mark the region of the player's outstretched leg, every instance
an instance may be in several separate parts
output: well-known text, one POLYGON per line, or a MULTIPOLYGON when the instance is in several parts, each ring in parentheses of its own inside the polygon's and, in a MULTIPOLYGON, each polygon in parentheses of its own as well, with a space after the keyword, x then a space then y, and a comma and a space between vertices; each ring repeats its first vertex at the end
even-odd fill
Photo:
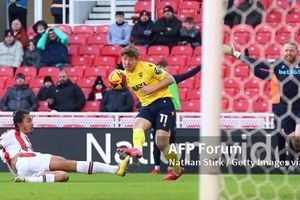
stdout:
POLYGON ((69 180, 69 177, 67 173, 63 171, 54 171, 50 172, 47 172, 39 176, 27 176, 29 177, 23 176, 17 176, 13 178, 13 181, 17 183, 24 182, 40 183, 43 182, 65 182, 69 180))
POLYGON ((130 158, 130 156, 126 156, 124 160, 119 164, 119 168, 117 172, 115 173, 119 176, 125 176, 126 172, 127 174, 127 169, 129 164, 130 158))
POLYGON ((140 158, 143 156, 142 149, 145 142, 145 135, 144 130, 146 130, 150 128, 151 126, 151 122, 143 118, 139 117, 136 117, 133 124, 133 148, 126 147, 118 148, 117 151, 120 154, 124 153, 134 158, 140 158))
POLYGON ((164 178, 164 180, 176 180, 183 175, 185 169, 181 168, 177 153, 178 152, 170 151, 170 143, 169 145, 170 134, 167 132, 163 130, 157 130, 156 135, 156 144, 161 151, 162 151, 164 156, 168 162, 172 164, 173 172, 167 174, 164 178))

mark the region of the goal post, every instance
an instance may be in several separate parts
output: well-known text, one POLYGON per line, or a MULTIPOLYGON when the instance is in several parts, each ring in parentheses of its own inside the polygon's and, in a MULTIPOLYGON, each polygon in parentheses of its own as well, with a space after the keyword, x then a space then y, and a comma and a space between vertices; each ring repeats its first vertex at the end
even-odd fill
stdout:
MULTIPOLYGON (((217 139, 220 135, 220 122, 219 124, 220 113, 221 87, 221 73, 222 51, 222 35, 223 1, 217 0, 204 0, 203 5, 204 6, 203 13, 203 29, 202 36, 203 40, 202 69, 202 89, 201 93, 202 95, 201 99, 202 121, 201 127, 200 140, 211 138, 216 139, 216 141, 207 141, 210 143, 218 143, 217 139)), ((218 200, 219 196, 220 182, 218 173, 218 169, 211 168, 200 166, 200 176, 199 174, 200 182, 199 187, 200 193, 199 198, 202 200, 218 200)), ((206 157, 213 159, 213 155, 203 154, 199 156, 201 161, 206 157)))

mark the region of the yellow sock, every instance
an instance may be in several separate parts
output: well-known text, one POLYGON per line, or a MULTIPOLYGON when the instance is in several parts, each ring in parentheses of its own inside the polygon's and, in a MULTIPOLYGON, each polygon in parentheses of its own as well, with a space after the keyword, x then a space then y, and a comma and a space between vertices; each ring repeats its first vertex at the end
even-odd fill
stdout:
POLYGON ((134 129, 133 132, 133 145, 136 149, 137 148, 141 150, 142 149, 145 142, 145 134, 143 129, 134 129))
POLYGON ((177 152, 172 151, 170 152, 169 153, 170 146, 170 144, 168 147, 163 150, 163 153, 165 157, 169 162, 170 164, 170 160, 171 161, 173 169, 173 171, 177 174, 179 174, 181 170, 181 169, 178 157, 177 152))

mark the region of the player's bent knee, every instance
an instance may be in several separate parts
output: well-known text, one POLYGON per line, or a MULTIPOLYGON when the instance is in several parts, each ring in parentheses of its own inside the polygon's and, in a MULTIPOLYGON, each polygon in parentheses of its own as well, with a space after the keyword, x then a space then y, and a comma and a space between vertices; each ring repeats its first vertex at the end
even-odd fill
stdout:
POLYGON ((69 179, 69 175, 65 172, 62 171, 60 172, 55 175, 55 182, 67 182, 69 179))

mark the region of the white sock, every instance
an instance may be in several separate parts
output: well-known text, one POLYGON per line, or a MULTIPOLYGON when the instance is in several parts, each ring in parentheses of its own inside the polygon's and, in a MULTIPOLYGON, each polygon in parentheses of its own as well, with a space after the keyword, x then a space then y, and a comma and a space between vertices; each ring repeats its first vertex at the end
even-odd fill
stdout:
POLYGON ((154 168, 157 170, 160 170, 160 166, 156 165, 155 166, 154 168))
POLYGON ((23 177, 25 178, 25 182, 54 182, 55 176, 54 174, 46 174, 36 177, 23 177))
POLYGON ((77 161, 77 172, 92 174, 93 173, 100 173, 98 172, 107 173, 116 173, 119 168, 119 166, 106 164, 105 163, 97 162, 79 161, 77 161))

